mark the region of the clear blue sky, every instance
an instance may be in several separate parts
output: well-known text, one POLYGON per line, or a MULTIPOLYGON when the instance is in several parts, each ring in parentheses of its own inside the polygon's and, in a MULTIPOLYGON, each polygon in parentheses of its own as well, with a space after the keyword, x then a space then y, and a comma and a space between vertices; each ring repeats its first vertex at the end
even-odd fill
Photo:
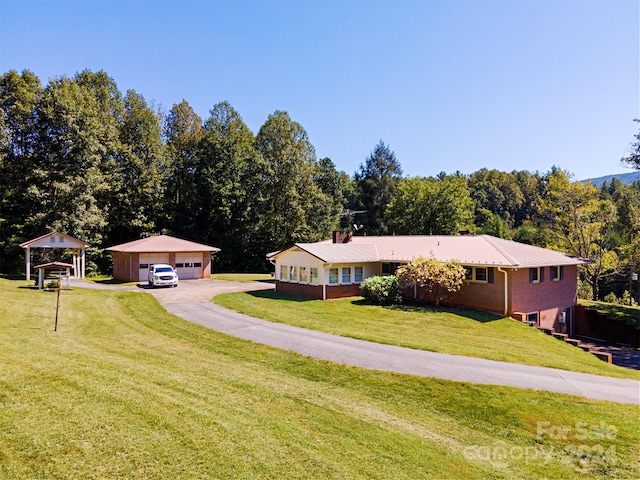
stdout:
POLYGON ((168 110, 184 97, 202 118, 208 117, 211 106, 227 99, 255 133, 275 110, 285 110, 306 129, 319 157, 330 157, 339 169, 353 175, 380 138, 394 150, 406 175, 436 176, 440 171, 471 173, 483 167, 507 171, 524 169, 545 172, 554 164, 575 174, 576 180, 631 171, 619 165, 639 127, 631 120, 640 117, 639 0, 580 1, 576 0, 522 1, 235 1, 20 1, 0 0, 0 71, 30 69, 45 83, 50 77, 71 76, 84 69, 107 71, 123 92, 131 88, 168 110))

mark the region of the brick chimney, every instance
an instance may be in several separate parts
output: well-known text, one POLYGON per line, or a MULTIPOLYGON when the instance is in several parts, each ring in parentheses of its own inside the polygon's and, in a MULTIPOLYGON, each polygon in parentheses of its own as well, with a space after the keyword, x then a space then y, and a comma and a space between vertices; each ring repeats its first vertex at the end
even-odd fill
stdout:
POLYGON ((346 232, 342 231, 333 231, 333 242, 334 244, 341 243, 347 243, 351 242, 352 238, 353 235, 351 231, 346 232))

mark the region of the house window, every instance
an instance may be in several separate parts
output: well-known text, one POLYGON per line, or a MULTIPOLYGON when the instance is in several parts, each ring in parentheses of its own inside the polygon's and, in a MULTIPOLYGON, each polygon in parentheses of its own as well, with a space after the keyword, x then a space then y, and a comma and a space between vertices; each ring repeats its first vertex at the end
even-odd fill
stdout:
POLYGON ((473 267, 464 267, 465 271, 465 280, 471 281, 472 279, 473 281, 473 267))
POLYGON ((528 313, 527 316, 527 322, 534 323, 538 324, 538 313, 536 312, 534 313, 528 313))
POLYGON ((529 268, 530 283, 539 283, 541 280, 541 276, 540 267, 529 268))
POLYGON ((383 275, 389 275, 390 273, 390 264, 388 263, 382 263, 382 267, 381 272, 383 275))
POLYGON ((290 281, 294 281, 296 282, 298 281, 297 268, 296 266, 291 266, 290 269, 290 273, 289 277, 290 281))
POLYGON ((310 268, 310 279, 312 284, 317 284, 318 282, 318 269, 314 267, 310 268))
POLYGON ((146 263, 141 263, 139 266, 140 269, 148 269, 148 264, 146 263))
POLYGON ((193 265, 195 267, 201 268, 202 267, 202 263, 200 262, 194 262, 193 265))
POLYGON ((357 283, 361 283, 363 279, 363 267, 355 267, 354 270, 354 282, 357 283))
POLYGON ((342 283, 344 284, 351 283, 351 268, 349 267, 343 267, 342 270, 342 283))
POLYGON ((307 267, 300 267, 300 282, 303 283, 307 283, 308 281, 308 271, 307 267))
POLYGON ((561 278, 561 267, 559 266, 551 266, 550 269, 550 277, 551 281, 559 281, 561 278))
POLYGON ((476 267, 475 270, 475 281, 480 282, 487 282, 487 268, 481 267, 476 267))
POLYGON ((329 271, 329 284, 338 284, 338 268, 330 268, 329 271))
POLYGON ((193 266, 192 263, 188 262, 185 262, 184 266, 186 267, 184 268, 191 268, 193 266))
POLYGON ((284 280, 284 281, 288 280, 288 267, 285 265, 281 265, 280 268, 280 280, 284 280))
POLYGON ((176 263, 176 268, 182 268, 186 265, 183 263, 176 263))

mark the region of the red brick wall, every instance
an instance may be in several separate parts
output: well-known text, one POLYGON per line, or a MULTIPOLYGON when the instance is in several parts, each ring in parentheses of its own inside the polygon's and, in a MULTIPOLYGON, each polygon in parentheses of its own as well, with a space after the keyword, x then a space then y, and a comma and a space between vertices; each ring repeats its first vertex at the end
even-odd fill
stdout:
POLYGON ((348 297, 360 295, 360 284, 350 284, 348 285, 335 285, 326 287, 326 293, 327 299, 331 299, 338 298, 348 297))
MULTIPOLYGON (((465 282, 459 291, 454 293, 449 293, 446 298, 442 303, 451 306, 477 309, 496 313, 503 314, 504 310, 504 275, 496 270, 494 272, 494 283, 469 282, 465 282)), ((435 299, 430 297, 422 288, 417 288, 417 300, 435 305, 435 299)), ((404 294, 409 298, 413 298, 413 289, 408 289, 404 294)))
POLYGON ((557 331, 564 331, 564 326, 559 323, 559 314, 577 303, 577 266, 564 266, 563 271, 563 278, 556 282, 550 280, 550 267, 544 267, 544 281, 537 283, 529 283, 529 269, 526 268, 510 273, 511 280, 512 298, 511 312, 533 313, 538 312, 539 326, 545 328, 552 328, 557 331))
POLYGON ((112 275, 115 280, 122 281, 128 281, 130 269, 129 264, 130 260, 128 256, 119 252, 113 252, 113 268, 112 275))
POLYGON ((295 283, 276 280, 276 284, 275 288, 276 292, 294 295, 306 298, 317 299, 322 299, 322 286, 295 283))
POLYGON ((573 335, 579 337, 584 337, 597 339, 616 344, 620 344, 629 345, 634 348, 640 348, 640 329, 628 324, 623 321, 612 319, 593 311, 585 309, 583 306, 576 306, 573 327, 573 335))

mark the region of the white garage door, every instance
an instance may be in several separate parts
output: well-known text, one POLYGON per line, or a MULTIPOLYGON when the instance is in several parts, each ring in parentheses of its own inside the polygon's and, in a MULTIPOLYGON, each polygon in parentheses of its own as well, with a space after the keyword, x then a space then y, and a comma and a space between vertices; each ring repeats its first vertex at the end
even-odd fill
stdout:
POLYGON ((154 264, 160 263, 169 264, 169 253, 141 253, 139 259, 139 267, 141 270, 145 270, 144 277, 146 279, 146 271, 148 271, 149 265, 154 264))
POLYGON ((194 279, 202 277, 202 261, 203 257, 201 252, 199 253, 176 253, 176 270, 180 279, 194 279))

